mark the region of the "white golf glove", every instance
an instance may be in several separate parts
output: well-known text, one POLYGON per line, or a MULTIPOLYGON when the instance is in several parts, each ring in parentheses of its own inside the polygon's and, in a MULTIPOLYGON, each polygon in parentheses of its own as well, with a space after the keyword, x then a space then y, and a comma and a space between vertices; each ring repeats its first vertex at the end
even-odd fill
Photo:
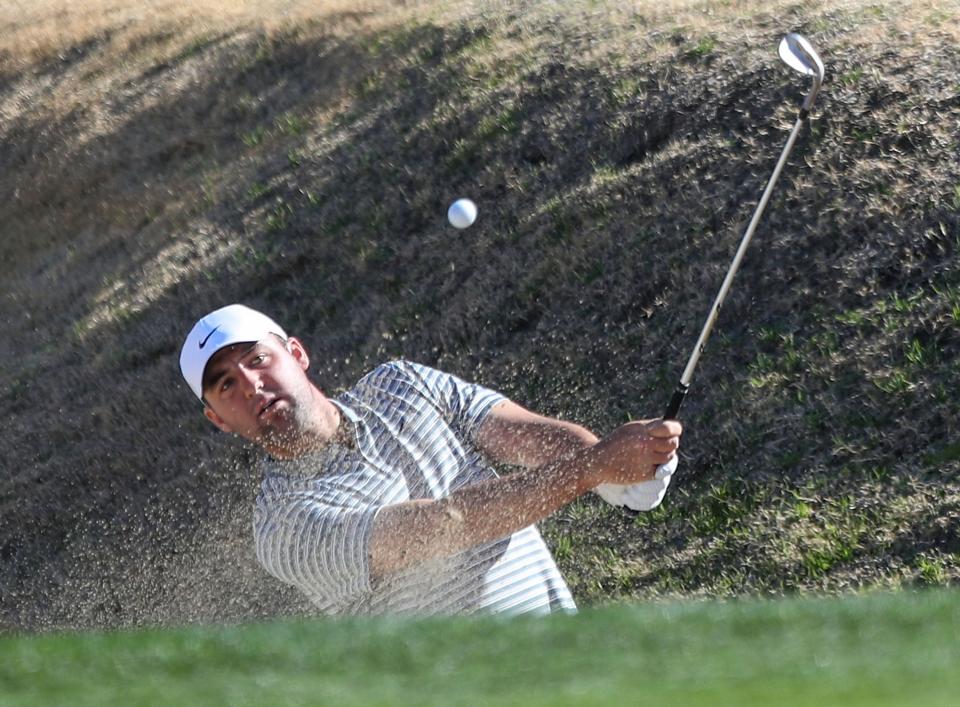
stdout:
POLYGON ((659 506, 664 497, 672 476, 678 465, 678 457, 674 457, 667 463, 658 467, 654 479, 648 481, 625 485, 615 484, 601 484, 593 490, 604 500, 614 506, 625 506, 636 511, 650 511, 659 506))

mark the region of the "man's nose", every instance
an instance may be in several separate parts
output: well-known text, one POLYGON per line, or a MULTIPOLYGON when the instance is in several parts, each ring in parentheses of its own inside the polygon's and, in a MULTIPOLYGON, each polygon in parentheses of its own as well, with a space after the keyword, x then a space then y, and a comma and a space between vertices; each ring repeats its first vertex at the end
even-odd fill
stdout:
POLYGON ((258 394, 262 387, 262 381, 258 371, 240 367, 240 376, 245 394, 248 398, 258 394))

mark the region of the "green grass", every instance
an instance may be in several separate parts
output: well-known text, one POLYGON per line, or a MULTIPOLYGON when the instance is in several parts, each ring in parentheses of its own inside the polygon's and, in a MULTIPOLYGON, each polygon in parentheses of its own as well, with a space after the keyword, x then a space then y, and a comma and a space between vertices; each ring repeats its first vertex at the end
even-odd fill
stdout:
POLYGON ((438 704, 588 705, 616 703, 698 705, 953 705, 960 688, 960 639, 960 592, 938 591, 833 598, 611 606, 550 618, 364 619, 272 623, 229 627, 1 638, 0 643, 0 705, 110 705, 191 704, 270 705, 329 704, 438 704))

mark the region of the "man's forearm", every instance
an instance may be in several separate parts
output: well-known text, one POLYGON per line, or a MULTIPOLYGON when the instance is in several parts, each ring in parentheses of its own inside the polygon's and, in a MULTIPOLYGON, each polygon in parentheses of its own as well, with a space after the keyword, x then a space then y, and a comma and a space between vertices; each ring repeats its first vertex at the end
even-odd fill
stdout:
POLYGON ((533 413, 510 401, 506 401, 493 409, 481 428, 477 438, 478 445, 489 458, 503 463, 527 467, 537 467, 562 458, 571 457, 582 449, 597 443, 597 438, 591 431, 580 425, 574 423, 546 417, 533 413))
POLYGON ((371 573, 376 577, 439 557, 452 555, 468 548, 505 537, 540 520, 581 495, 597 484, 592 479, 588 454, 584 453, 534 469, 529 469, 508 476, 491 479, 462 488, 446 498, 435 501, 412 501, 386 507, 377 515, 371 540, 371 573))

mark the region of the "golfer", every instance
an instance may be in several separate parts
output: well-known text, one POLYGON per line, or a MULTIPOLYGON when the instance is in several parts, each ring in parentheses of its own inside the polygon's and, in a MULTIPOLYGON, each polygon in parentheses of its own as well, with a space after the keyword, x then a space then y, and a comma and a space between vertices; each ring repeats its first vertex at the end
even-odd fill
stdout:
POLYGON ((537 415, 493 391, 407 360, 381 364, 341 395, 328 399, 308 376, 310 360, 304 345, 265 315, 237 303, 218 309, 199 320, 186 338, 180 357, 182 375, 204 406, 204 414, 218 428, 259 444, 267 454, 253 518, 256 557, 269 573, 303 591, 323 612, 331 614, 409 613, 546 612, 575 610, 575 603, 534 523, 601 484, 631 484, 653 480, 657 467, 675 459, 682 427, 677 421, 630 422, 601 440, 582 426, 537 415), (518 466, 520 471, 500 478, 490 465, 495 462, 518 466))

